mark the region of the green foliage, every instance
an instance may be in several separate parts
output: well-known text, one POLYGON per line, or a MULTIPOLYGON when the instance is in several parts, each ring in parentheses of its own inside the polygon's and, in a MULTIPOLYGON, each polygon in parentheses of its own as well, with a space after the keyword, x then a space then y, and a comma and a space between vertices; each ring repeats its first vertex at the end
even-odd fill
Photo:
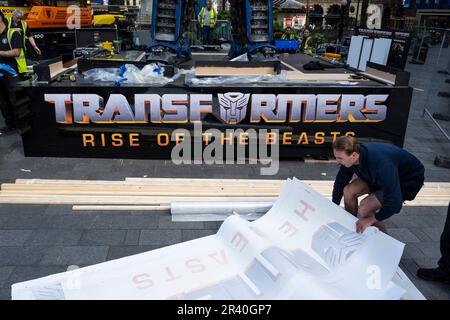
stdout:
POLYGON ((325 35, 319 32, 316 32, 312 34, 312 40, 315 45, 315 46, 319 46, 319 45, 327 42, 327 39, 325 35))
POLYGON ((231 13, 228 11, 221 11, 219 12, 218 12, 217 16, 217 20, 225 20, 230 21, 231 19, 231 13))
POLYGON ((278 22, 274 22, 273 26, 274 32, 282 32, 284 31, 283 26, 283 24, 282 23, 277 21, 278 22))

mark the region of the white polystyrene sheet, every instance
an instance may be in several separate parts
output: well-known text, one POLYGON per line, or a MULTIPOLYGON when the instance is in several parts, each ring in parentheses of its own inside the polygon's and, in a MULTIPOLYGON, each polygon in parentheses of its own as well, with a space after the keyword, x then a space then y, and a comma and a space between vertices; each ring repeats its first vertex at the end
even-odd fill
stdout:
POLYGON ((365 71, 367 63, 371 57, 372 52, 374 43, 374 40, 364 36, 352 36, 347 63, 350 66, 361 71, 365 71))
POLYGON ((356 234, 355 229, 356 218, 328 200, 299 180, 294 179, 286 183, 270 211, 254 222, 250 222, 236 215, 227 218, 216 235, 205 237, 136 255, 13 285, 12 299, 222 299, 423 299, 422 295, 398 268, 404 245, 373 227, 368 228, 363 234, 356 234))
POLYGON ((351 39, 349 51, 347 59, 347 64, 351 67, 353 68, 358 69, 358 65, 362 46, 363 42, 364 36, 352 36, 351 39))
POLYGON ((373 48, 372 51, 370 59, 371 62, 386 66, 389 54, 392 41, 392 39, 389 39, 379 38, 374 40, 373 48))

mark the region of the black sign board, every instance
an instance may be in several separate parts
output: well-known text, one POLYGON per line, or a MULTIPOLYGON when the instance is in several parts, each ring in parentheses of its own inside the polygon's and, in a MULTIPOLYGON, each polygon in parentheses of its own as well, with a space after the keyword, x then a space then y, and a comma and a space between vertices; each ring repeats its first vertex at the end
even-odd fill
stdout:
MULTIPOLYGON (((281 158, 331 155, 330 144, 335 138, 342 135, 354 135, 361 141, 381 141, 403 146, 412 93, 411 87, 375 86, 360 87, 342 86, 318 87, 249 86, 237 87, 167 87, 161 88, 97 86, 73 86, 61 84, 57 85, 29 87, 33 103, 31 129, 22 136, 26 156, 65 157, 80 157, 169 159, 175 142, 170 140, 175 129, 184 129, 191 133, 195 124, 202 123, 202 132, 212 129, 217 129, 226 135, 226 130, 263 130, 277 132, 268 139, 279 144, 281 158)), ((207 136, 203 136, 203 148, 207 145, 207 136)), ((230 143, 230 139, 222 137, 224 144, 230 143)))
POLYGON ((393 68, 397 70, 404 70, 407 60, 409 50, 411 42, 411 34, 407 32, 401 31, 382 30, 376 29, 368 29, 358 28, 356 34, 366 36, 370 38, 385 38, 392 39, 391 45, 387 62, 387 67, 393 68))

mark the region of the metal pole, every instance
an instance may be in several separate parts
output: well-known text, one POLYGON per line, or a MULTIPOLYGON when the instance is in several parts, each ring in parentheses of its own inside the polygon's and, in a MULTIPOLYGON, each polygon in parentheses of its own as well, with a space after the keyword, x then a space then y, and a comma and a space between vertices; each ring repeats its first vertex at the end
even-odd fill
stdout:
POLYGON ((422 36, 420 46, 419 46, 417 55, 415 60, 418 61, 419 53, 420 55, 420 50, 421 50, 424 39, 424 36, 422 36))
POLYGON ((355 20, 355 28, 358 28, 358 20, 359 12, 360 0, 358 0, 357 3, 356 17, 355 20))
POLYGON ((450 141, 450 137, 449 136, 445 131, 433 117, 426 107, 424 110, 424 115, 427 114, 434 123, 442 133, 447 139, 448 140, 450 141))
POLYGON ((309 28, 309 18, 310 10, 309 6, 310 0, 307 0, 306 3, 306 10, 305 25, 306 28, 309 28))
POLYGON ((447 31, 446 29, 444 36, 443 34, 440 48, 437 61, 439 62, 441 54, 445 40, 447 36, 447 31))
POLYGON ((344 26, 344 13, 345 7, 341 2, 340 19, 338 34, 338 37, 339 43, 342 43, 342 39, 344 26))

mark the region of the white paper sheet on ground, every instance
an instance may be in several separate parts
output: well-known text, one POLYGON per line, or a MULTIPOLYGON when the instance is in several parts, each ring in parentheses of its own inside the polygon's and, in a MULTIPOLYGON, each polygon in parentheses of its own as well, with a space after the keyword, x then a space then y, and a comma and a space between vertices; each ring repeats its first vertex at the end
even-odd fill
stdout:
POLYGON ((305 184, 295 179, 287 182, 272 209, 263 217, 251 223, 238 216, 229 217, 222 225, 217 234, 136 255, 13 285, 12 299, 397 299, 401 298, 418 299, 423 297, 405 275, 397 270, 404 245, 374 228, 368 228, 362 235, 355 232, 355 218, 340 207, 335 205, 305 184))

